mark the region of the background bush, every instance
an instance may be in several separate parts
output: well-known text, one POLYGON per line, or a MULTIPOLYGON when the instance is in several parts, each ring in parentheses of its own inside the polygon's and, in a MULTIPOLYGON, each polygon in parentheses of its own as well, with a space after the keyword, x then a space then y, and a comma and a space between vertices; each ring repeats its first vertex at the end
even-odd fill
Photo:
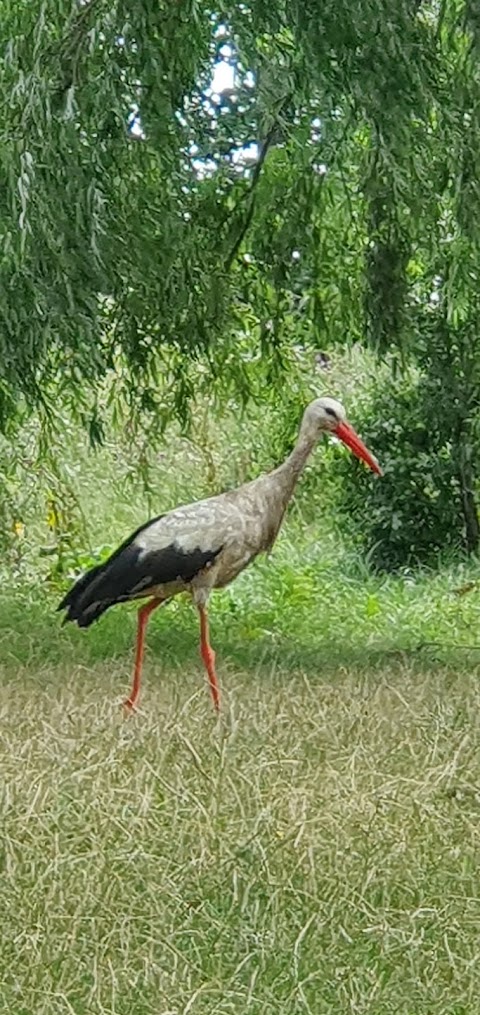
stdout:
MULTIPOLYGON (((466 528, 460 476, 462 465, 458 457, 462 453, 448 422, 450 393, 428 378, 410 376, 393 383, 390 377, 359 399, 355 407, 355 426, 381 463, 384 473, 382 481, 373 481, 370 473, 359 463, 343 458, 341 464, 341 498, 339 514, 342 530, 362 547, 373 568, 387 570, 418 564, 435 565, 440 552, 467 550, 466 528)), ((479 449, 478 441, 467 449, 471 457, 478 458, 479 449)))

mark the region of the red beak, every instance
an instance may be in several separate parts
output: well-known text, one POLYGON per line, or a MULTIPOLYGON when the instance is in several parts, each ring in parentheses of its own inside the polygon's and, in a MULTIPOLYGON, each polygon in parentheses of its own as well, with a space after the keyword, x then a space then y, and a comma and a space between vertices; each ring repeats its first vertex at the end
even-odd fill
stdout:
POLYGON ((357 457, 365 462, 369 467, 373 471, 379 475, 383 475, 382 471, 377 461, 369 451, 352 426, 346 422, 340 422, 333 432, 357 457))

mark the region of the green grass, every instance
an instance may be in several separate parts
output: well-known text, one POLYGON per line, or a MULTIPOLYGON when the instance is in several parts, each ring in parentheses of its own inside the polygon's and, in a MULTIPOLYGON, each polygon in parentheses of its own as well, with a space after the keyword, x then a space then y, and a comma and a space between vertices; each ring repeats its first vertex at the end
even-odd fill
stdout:
POLYGON ((472 573, 459 566, 423 578, 373 579, 326 533, 298 524, 298 517, 289 523, 270 562, 259 562, 212 603, 212 633, 224 697, 223 716, 215 720, 198 658, 196 621, 191 608, 179 602, 151 619, 141 713, 125 721, 118 704, 129 685, 135 621, 130 608, 114 610, 88 632, 59 627, 52 596, 39 586, 21 587, 0 599, 0 718, 2 737, 0 1011, 14 1015, 289 1015, 334 1013, 459 1015, 478 1011, 480 763, 479 741, 480 593, 457 598, 452 591, 472 573))

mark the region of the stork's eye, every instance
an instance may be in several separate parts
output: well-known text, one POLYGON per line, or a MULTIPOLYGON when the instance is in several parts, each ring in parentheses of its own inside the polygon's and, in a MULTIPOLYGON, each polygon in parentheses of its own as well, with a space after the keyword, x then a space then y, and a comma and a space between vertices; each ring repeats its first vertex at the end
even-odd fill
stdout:
POLYGON ((330 407, 325 407, 325 411, 328 416, 335 420, 339 420, 338 419, 336 412, 330 407))

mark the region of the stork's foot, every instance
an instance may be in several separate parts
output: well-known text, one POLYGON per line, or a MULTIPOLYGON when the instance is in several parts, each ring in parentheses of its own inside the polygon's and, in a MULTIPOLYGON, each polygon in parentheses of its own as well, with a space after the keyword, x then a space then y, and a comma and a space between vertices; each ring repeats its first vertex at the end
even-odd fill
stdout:
POLYGON ((122 706, 126 713, 129 715, 138 711, 135 702, 131 698, 127 698, 127 699, 123 701, 122 706))

